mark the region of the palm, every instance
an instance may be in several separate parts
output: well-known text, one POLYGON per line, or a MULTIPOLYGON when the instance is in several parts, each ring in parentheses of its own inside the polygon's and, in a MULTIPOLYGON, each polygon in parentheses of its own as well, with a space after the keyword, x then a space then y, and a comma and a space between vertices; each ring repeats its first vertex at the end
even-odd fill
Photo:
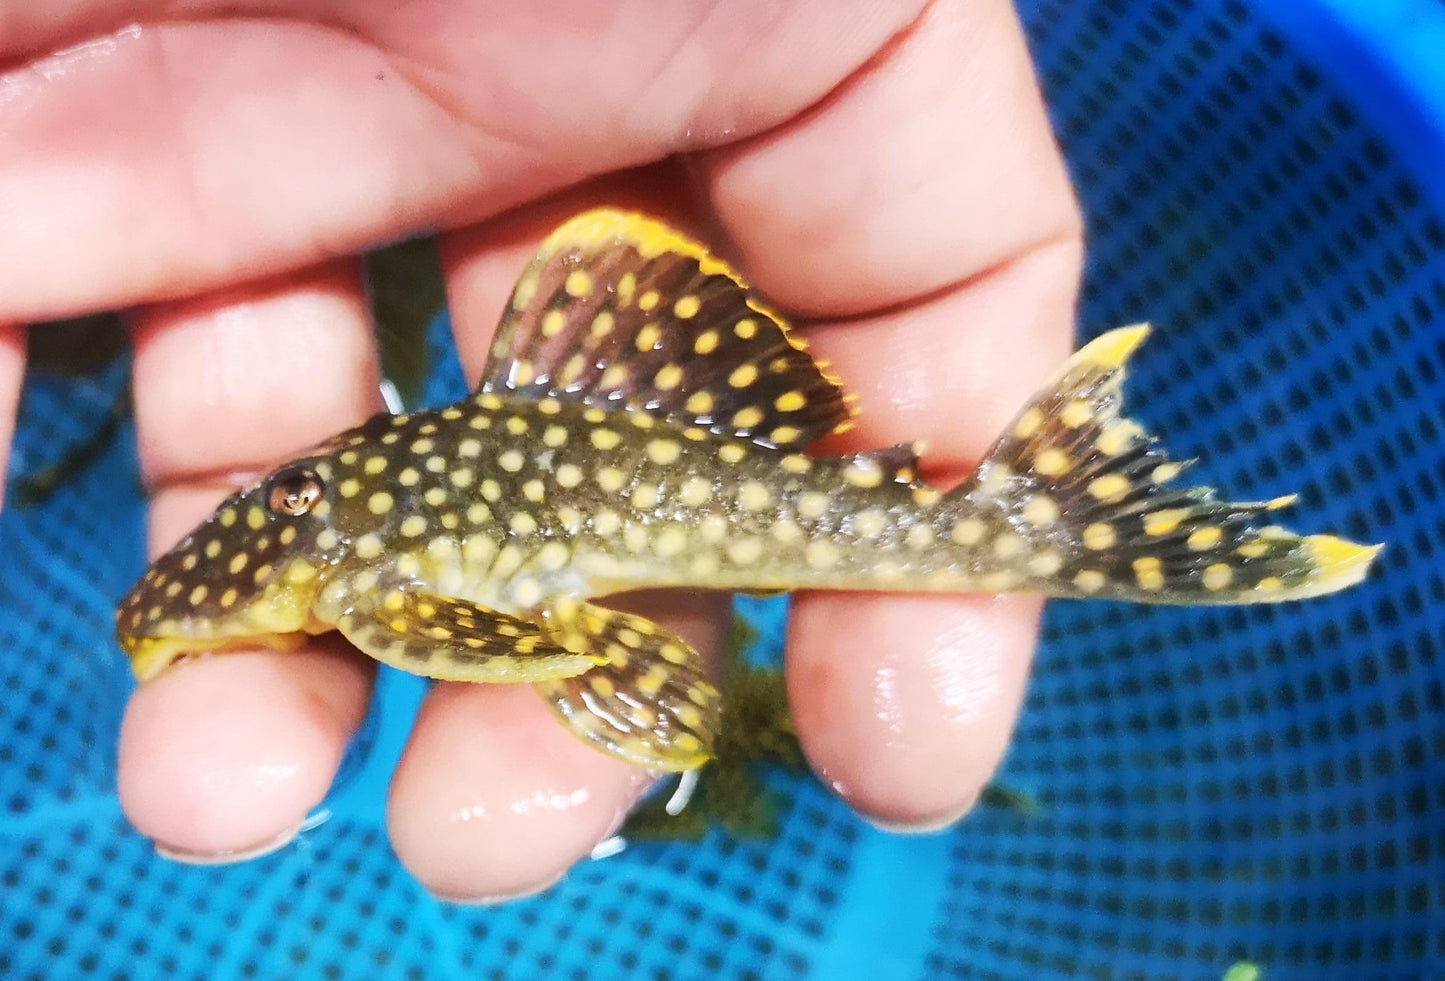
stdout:
MULTIPOLYGON (((540 5, 421 2, 390 8, 296 2, 185 9, 110 34, 113 12, 36 3, 0 30, 11 66, 0 89, 0 323, 39 320, 96 308, 147 304, 137 315, 136 393, 143 468, 155 488, 153 544, 172 541, 235 480, 375 409, 375 367, 354 254, 388 238, 439 227, 458 344, 471 375, 478 373, 496 313, 529 248, 556 217, 599 200, 636 204, 731 246, 759 288, 798 313, 848 322, 814 330, 817 345, 861 397, 863 426, 849 442, 874 446, 923 437, 944 479, 964 469, 1066 346, 1078 252, 1076 219, 1008 5, 980 0, 916 9, 800 2, 791 8, 561 1, 540 5)), ((790 686, 803 742, 814 765, 863 812, 888 823, 931 824, 953 817, 972 799, 1001 754, 1023 685, 1037 605, 956 599, 839 599, 820 594, 799 600, 789 655, 790 686)), ((121 796, 136 827, 179 852, 239 851, 282 835, 322 797, 368 696, 371 666, 330 641, 300 655, 241 654, 190 664, 137 691, 122 738, 121 796)), ((399 854, 431 889, 460 898, 515 893, 545 884, 608 831, 647 779, 571 740, 527 690, 441 686, 429 697, 393 787, 390 824, 399 854), (513 806, 542 798, 574 801, 562 810, 513 806)), ((676 626, 704 646, 716 646, 716 609, 672 601, 676 626)), ((0 354, 0 396, 13 385, 0 354)))

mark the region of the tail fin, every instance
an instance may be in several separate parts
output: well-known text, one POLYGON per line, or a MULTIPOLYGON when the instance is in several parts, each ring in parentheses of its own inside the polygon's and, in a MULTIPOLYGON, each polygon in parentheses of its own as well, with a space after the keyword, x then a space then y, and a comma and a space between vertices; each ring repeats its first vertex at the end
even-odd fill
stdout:
POLYGON ((1173 489, 1169 486, 1188 464, 1171 462, 1137 423, 1121 415, 1124 363, 1150 332, 1146 325, 1107 332, 1077 352, 1000 438, 973 479, 957 492, 961 504, 1007 520, 1032 546, 1030 553, 1050 556, 1050 562, 1032 562, 1025 587, 1056 596, 1095 596, 1165 604, 1227 604, 1286 601, 1330 593, 1362 581, 1381 546, 1362 546, 1328 535, 1300 537, 1267 522, 1265 516, 1293 502, 1292 496, 1265 503, 1232 503, 1216 500, 1210 488, 1173 489))

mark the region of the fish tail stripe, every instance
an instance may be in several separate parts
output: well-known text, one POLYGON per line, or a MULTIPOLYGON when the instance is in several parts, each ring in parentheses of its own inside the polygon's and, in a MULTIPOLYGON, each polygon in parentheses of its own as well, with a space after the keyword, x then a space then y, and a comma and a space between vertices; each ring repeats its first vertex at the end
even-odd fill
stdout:
POLYGON ((1064 559, 1021 581, 1019 586, 1059 596, 1095 596, 1165 604, 1277 602, 1315 596, 1345 588, 1363 578, 1379 549, 1328 536, 1301 537, 1271 523, 1271 515, 1294 502, 1293 496, 1255 504, 1219 501, 1210 487, 1175 488, 1173 484, 1188 464, 1170 460, 1144 428, 1123 414, 1122 386, 1127 360, 1149 334, 1147 325, 1109 331, 1077 352, 1011 424, 969 483, 957 492, 958 501, 1024 530, 1029 538, 1056 551, 1064 559))

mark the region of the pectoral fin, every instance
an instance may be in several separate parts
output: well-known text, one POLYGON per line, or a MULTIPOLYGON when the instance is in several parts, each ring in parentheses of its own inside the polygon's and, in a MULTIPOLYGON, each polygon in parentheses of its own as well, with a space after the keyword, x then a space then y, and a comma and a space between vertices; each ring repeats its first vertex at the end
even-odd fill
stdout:
POLYGON ((597 660, 583 652, 573 653, 547 640, 537 624, 457 599, 411 590, 392 590, 377 604, 354 609, 341 616, 337 627, 357 647, 380 662, 404 671, 438 680, 495 683, 530 683, 576 675, 593 667, 597 660))
POLYGON ((549 609, 543 625, 547 639, 576 654, 588 654, 606 661, 581 675, 536 683, 535 687, 576 735, 608 753, 649 769, 674 771, 692 769, 710 760, 720 707, 720 694, 705 678, 700 655, 683 640, 647 619, 589 604, 570 601, 549 609))

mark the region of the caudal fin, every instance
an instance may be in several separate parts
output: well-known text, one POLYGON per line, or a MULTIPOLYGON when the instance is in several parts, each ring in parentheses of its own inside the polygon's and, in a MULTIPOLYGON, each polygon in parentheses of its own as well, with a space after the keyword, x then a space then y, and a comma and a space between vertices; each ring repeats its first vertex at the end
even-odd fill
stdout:
POLYGON ((1050 562, 1032 562, 1026 587, 1057 596, 1097 596, 1165 604, 1232 604, 1294 600, 1337 591, 1363 580, 1381 546, 1363 546, 1329 535, 1298 536, 1269 522, 1269 514, 1292 503, 1292 497, 1261 503, 1234 503, 1217 500, 1210 488, 1175 489, 1172 484, 1187 465, 1170 461, 1141 426, 1123 415, 1121 388, 1126 360, 1150 333, 1146 325, 1109 331, 1078 351, 1012 424, 970 482, 958 491, 960 504, 1005 518, 1050 562))

